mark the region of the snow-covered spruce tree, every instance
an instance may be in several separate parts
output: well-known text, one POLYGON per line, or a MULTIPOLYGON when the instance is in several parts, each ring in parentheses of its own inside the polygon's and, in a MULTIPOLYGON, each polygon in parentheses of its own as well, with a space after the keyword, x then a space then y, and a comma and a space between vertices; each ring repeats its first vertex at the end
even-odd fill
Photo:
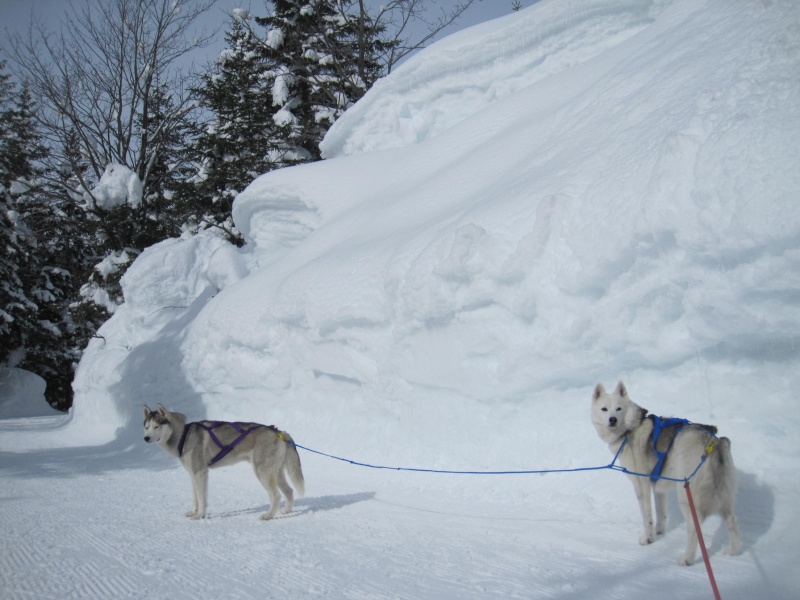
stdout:
MULTIPOLYGON (((178 218, 169 218, 170 207, 162 180, 173 164, 166 154, 181 127, 193 118, 186 73, 175 68, 178 60, 210 41, 212 35, 197 30, 196 19, 213 5, 213 0, 88 0, 66 5, 60 31, 52 34, 35 18, 28 33, 10 35, 10 54, 16 75, 29 86, 39 105, 35 117, 51 154, 45 161, 45 195, 33 211, 39 224, 67 229, 68 241, 47 239, 54 265, 61 269, 61 261, 68 261, 72 290, 70 310, 63 318, 85 340, 122 300, 118 281, 129 263, 144 247, 180 232, 178 218), (73 254, 59 256, 56 249, 69 243, 73 254)), ((71 391, 65 385, 63 403, 71 403, 71 391)))
POLYGON ((272 117, 270 90, 264 74, 272 69, 258 50, 258 44, 249 25, 250 16, 243 8, 233 12, 228 30, 225 35, 226 47, 217 59, 214 69, 202 76, 201 84, 194 91, 201 105, 210 118, 198 133, 193 148, 195 171, 187 179, 176 184, 176 200, 190 230, 218 227, 225 231, 231 241, 239 241, 231 219, 231 209, 234 198, 257 176, 281 165, 276 161, 274 142, 275 126, 272 117))
POLYGON ((145 178, 142 182, 144 196, 142 200, 146 213, 146 220, 141 227, 134 244, 138 248, 144 248, 169 237, 179 235, 185 219, 180 207, 176 206, 173 181, 181 177, 191 168, 189 150, 191 146, 195 129, 194 120, 185 118, 186 114, 191 113, 197 114, 193 104, 182 111, 177 109, 175 99, 170 90, 170 86, 157 79, 146 111, 136 119, 144 130, 146 120, 148 131, 148 138, 157 140, 158 150, 153 153, 151 162, 146 171, 145 178))
POLYGON ((11 219, 16 216, 9 206, 11 202, 6 187, 0 187, 0 365, 6 365, 14 352, 23 348, 23 324, 35 310, 35 306, 31 306, 25 294, 19 271, 26 267, 27 255, 19 248, 16 219, 11 219))
POLYGON ((29 249, 24 242, 18 212, 11 194, 11 187, 27 166, 24 160, 20 161, 20 150, 25 150, 20 138, 20 123, 14 91, 14 86, 5 70, 5 62, 0 62, 0 364, 5 365, 14 356, 24 351, 24 342, 26 327, 35 317, 37 305, 28 299, 23 279, 31 261, 29 249))
POLYGON ((57 264, 73 254, 63 248, 55 250, 52 245, 64 242, 62 227, 63 220, 59 210, 49 202, 42 186, 43 172, 39 164, 48 155, 33 119, 35 107, 26 88, 16 95, 4 73, 0 78, 0 213, 0 233, 5 247, 0 260, 0 364, 20 367, 41 375, 47 382, 46 397, 54 407, 65 409, 71 396, 71 383, 77 356, 67 306, 74 285, 69 271, 57 264))
POLYGON ((278 145, 276 158, 283 164, 321 160, 319 143, 335 120, 353 103, 364 95, 381 73, 379 57, 385 50, 386 43, 379 39, 382 29, 374 25, 366 12, 348 12, 357 2, 334 0, 275 0, 273 14, 268 17, 256 17, 254 21, 267 30, 259 47, 265 62, 274 67, 263 75, 269 83, 274 122, 277 127, 278 145))
POLYGON ((14 197, 33 260, 29 263, 25 278, 29 296, 37 305, 36 322, 26 333, 24 352, 18 366, 42 376, 46 382, 45 397, 53 407, 65 410, 71 405, 74 370, 88 338, 103 321, 96 321, 88 328, 74 321, 71 309, 85 274, 98 258, 90 253, 85 235, 85 213, 70 201, 65 201, 65 190, 74 188, 77 183, 69 178, 70 169, 48 175, 41 171, 25 193, 14 197), (55 185, 54 180, 63 180, 63 185, 55 185))

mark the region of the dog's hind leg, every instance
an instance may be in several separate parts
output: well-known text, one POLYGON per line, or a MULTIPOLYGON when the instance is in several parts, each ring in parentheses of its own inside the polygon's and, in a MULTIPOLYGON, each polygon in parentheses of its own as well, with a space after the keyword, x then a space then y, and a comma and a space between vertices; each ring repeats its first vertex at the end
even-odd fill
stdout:
POLYGON ((728 547, 725 551, 726 554, 731 555, 737 555, 741 553, 741 544, 738 526, 738 521, 732 508, 733 507, 726 507, 720 512, 728 529, 729 541, 728 547))
POLYGON ((282 468, 277 475, 277 484, 285 498, 285 504, 281 514, 288 514, 292 512, 294 497, 294 491, 287 481, 282 468))
POLYGON ((717 485, 716 494, 718 495, 720 507, 719 511, 728 529, 729 543, 726 553, 730 555, 737 555, 741 553, 741 543, 737 519, 734 510, 736 491, 736 473, 732 459, 729 439, 722 437, 718 445, 719 451, 714 457, 716 461, 717 469, 721 474, 721 480, 717 485))
POLYGON ((258 464, 254 464, 254 470, 257 477, 268 494, 270 503, 268 511, 260 516, 260 520, 268 520, 273 518, 279 509, 280 503, 280 492, 278 491, 277 480, 275 469, 268 466, 258 464))
POLYGON ((654 485, 653 489, 654 493, 656 520, 655 525, 655 535, 661 535, 666 531, 667 515, 667 494, 662 491, 658 491, 654 485))

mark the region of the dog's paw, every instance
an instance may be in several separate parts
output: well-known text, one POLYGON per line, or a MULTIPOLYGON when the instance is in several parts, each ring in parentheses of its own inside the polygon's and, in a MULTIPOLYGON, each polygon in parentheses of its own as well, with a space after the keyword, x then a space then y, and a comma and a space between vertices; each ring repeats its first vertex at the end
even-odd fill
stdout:
POLYGON ((259 518, 264 521, 271 520, 273 517, 273 515, 269 513, 263 513, 259 518))
POLYGON ((185 514, 186 517, 190 518, 194 518, 196 515, 196 511, 192 510, 185 513, 185 514))
POLYGON ((678 565, 683 566, 690 566, 695 563, 694 562, 694 557, 688 557, 684 555, 680 557, 678 561, 678 565))
POLYGON ((655 537, 653 533, 648 533, 641 536, 639 541, 640 545, 648 545, 654 542, 655 537))
POLYGON ((736 556, 741 554, 741 548, 739 544, 735 544, 731 543, 731 544, 723 550, 724 554, 730 556, 736 556))

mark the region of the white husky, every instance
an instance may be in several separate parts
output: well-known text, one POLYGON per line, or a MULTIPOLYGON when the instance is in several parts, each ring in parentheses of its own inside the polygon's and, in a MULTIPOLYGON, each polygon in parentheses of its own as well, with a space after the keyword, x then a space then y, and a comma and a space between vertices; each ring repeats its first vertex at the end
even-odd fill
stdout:
MULTIPOLYGON (((729 533, 728 553, 734 555, 741 551, 737 520, 734 511, 736 476, 728 438, 715 438, 716 427, 669 420, 661 427, 654 444, 654 430, 661 421, 630 400, 624 384, 620 382, 612 394, 607 393, 601 383, 596 386, 593 396, 591 411, 592 422, 598 434, 615 456, 624 443, 618 458, 621 466, 633 473, 653 475, 654 484, 649 476, 629 475, 639 503, 644 529, 640 544, 652 543, 656 535, 664 532, 666 524, 666 493, 678 485, 676 481, 660 478, 654 469, 663 468, 659 476, 682 481, 691 476, 690 488, 700 523, 710 514, 718 513, 723 517, 729 533), (656 514, 654 522, 651 500, 651 489, 655 499, 656 514), (698 471, 703 456, 705 461, 698 471)), ((698 541, 686 492, 682 483, 678 492, 679 507, 687 523, 688 543, 678 564, 689 565, 694 562, 698 541)))
POLYGON ((257 477, 268 493, 270 502, 269 510, 260 517, 265 520, 273 517, 280 506, 280 489, 286 500, 283 514, 291 512, 295 493, 287 482, 284 474, 286 470, 299 496, 304 494, 304 480, 297 450, 290 436, 274 427, 253 423, 206 421, 187 423, 184 414, 168 411, 159 404, 155 412, 144 406, 144 440, 149 443, 156 443, 170 454, 178 458, 192 478, 193 507, 185 516, 195 519, 203 519, 206 514, 209 469, 242 461, 250 461, 257 477))

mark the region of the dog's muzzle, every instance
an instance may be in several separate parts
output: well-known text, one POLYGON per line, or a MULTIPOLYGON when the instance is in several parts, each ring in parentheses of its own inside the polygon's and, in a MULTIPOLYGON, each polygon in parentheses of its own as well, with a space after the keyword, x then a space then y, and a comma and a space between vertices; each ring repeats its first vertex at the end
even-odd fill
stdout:
POLYGON ((616 426, 618 421, 617 417, 613 416, 609 418, 609 426, 612 427, 616 426))
POLYGON ((150 436, 145 436, 144 439, 145 442, 150 443, 151 439, 150 440, 150 436))

